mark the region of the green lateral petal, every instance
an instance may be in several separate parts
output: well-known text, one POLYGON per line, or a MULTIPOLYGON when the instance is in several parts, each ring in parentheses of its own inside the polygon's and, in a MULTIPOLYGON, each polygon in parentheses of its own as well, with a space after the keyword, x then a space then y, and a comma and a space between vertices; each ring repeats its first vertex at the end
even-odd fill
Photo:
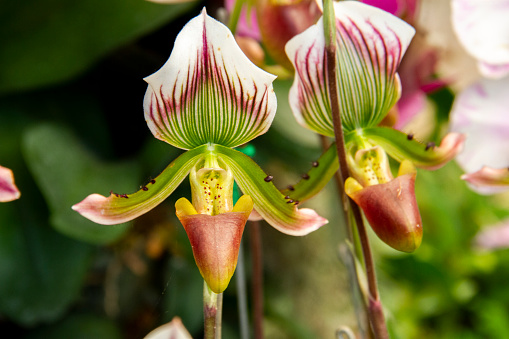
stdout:
POLYGON ((236 43, 233 35, 227 27, 207 15, 204 9, 201 14, 190 21, 182 30, 177 37, 171 56, 161 69, 144 80, 149 84, 144 101, 145 119, 155 137, 177 147, 184 149, 191 149, 207 143, 220 144, 229 147, 235 147, 245 143, 267 131, 275 115, 277 103, 272 83, 276 77, 255 66, 243 53, 236 43))
POLYGON ((381 127, 363 129, 349 134, 346 137, 347 144, 358 133, 374 144, 380 145, 390 156, 400 162, 406 159, 411 161, 415 166, 432 170, 440 168, 457 155, 462 149, 465 138, 464 134, 454 133, 450 133, 446 135, 438 147, 433 143, 422 143, 414 139, 412 136, 391 128, 381 127))
MULTIPOLYGON (((384 117, 400 96, 401 86, 396 70, 415 32, 411 26, 398 18, 380 9, 354 1, 334 2, 336 18, 336 48, 337 82, 343 126, 346 132, 356 128, 376 126, 384 117)), ((326 65, 323 23, 321 18, 316 25, 289 41, 286 47, 286 51, 296 70, 294 84, 290 92, 291 106, 299 122, 318 133, 333 136, 332 120, 326 83, 326 65)))
POLYGON ((294 201, 287 200, 284 196, 274 185, 270 180, 264 180, 268 177, 259 166, 250 158, 242 153, 232 149, 218 145, 216 144, 215 149, 221 160, 225 162, 233 173, 236 181, 244 194, 249 195, 253 199, 256 211, 273 227, 286 234, 297 236, 305 235, 313 231, 326 224, 328 221, 317 214, 314 210, 306 208, 298 209, 294 201))
POLYGON ((186 177, 191 169, 201 158, 207 149, 207 145, 202 146, 186 152, 173 161, 162 173, 137 192, 133 194, 123 194, 111 193, 109 197, 105 197, 99 194, 94 194, 90 195, 82 201, 71 208, 85 217, 99 224, 109 225, 123 223, 131 220, 149 211, 155 207, 170 195, 186 177))
POLYGON ((319 160, 313 163, 313 167, 307 173, 306 178, 301 179, 297 184, 292 186, 292 189, 286 189, 282 191, 283 195, 288 196, 293 200, 296 200, 302 202, 311 198, 322 190, 332 177, 339 169, 339 163, 336 148, 336 144, 332 143, 326 151, 319 159, 319 160))

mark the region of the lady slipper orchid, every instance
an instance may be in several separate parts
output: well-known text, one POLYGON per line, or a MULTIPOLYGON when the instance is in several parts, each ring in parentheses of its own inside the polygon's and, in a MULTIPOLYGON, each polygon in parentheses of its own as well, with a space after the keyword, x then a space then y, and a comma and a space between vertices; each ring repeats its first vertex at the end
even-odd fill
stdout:
MULTIPOLYGON (((434 143, 424 144, 395 129, 378 126, 401 95, 400 79, 396 71, 414 33, 414 29, 402 20, 380 9, 355 1, 334 2, 336 30, 336 80, 350 176, 346 182, 346 192, 362 209, 372 227, 381 239, 393 248, 408 252, 415 250, 421 243, 422 227, 414 193, 415 167, 436 169, 450 160, 460 151, 464 137, 457 133, 448 134, 437 148, 434 143), (386 153, 403 164, 400 175, 394 180, 389 167, 386 153)), ((297 120, 305 127, 325 136, 334 136, 333 120, 329 96, 324 26, 321 18, 318 23, 288 42, 286 51, 296 70, 294 82, 290 91, 290 105, 297 120)), ((293 199, 305 200, 322 188, 339 166, 335 147, 330 147, 318 161, 320 165, 310 171, 307 183, 302 181, 286 192, 293 199)))
POLYGON ((253 65, 241 51, 227 27, 208 16, 204 9, 201 14, 189 22, 179 34, 169 59, 161 69, 144 80, 149 84, 144 101, 145 118, 150 129, 156 138, 187 151, 174 160, 162 173, 133 195, 111 193, 108 198, 94 193, 72 208, 96 223, 108 225, 129 221, 149 211, 168 197, 189 173, 192 193, 192 203, 183 198, 176 202, 177 214, 189 237, 197 264, 203 277, 213 292, 220 293, 227 287, 235 269, 240 241, 245 223, 254 205, 258 213, 272 226, 284 233, 292 235, 305 235, 328 222, 311 209, 299 209, 293 204, 288 204, 284 197, 252 159, 233 149, 266 132, 274 117, 276 109, 276 98, 271 84, 275 77, 253 65), (233 206, 232 193, 234 179, 245 194, 233 206))
POLYGON ((14 182, 14 178, 13 174, 11 170, 5 167, 0 166, 0 202, 7 202, 18 199, 20 197, 20 193, 14 182))

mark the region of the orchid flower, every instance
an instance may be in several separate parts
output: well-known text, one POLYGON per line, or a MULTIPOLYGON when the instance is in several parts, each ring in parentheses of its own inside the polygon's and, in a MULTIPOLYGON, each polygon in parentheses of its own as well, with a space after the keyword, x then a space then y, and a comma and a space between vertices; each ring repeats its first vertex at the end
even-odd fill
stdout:
POLYGON ((509 189, 509 140, 508 136, 509 126, 509 98, 507 94, 509 90, 509 77, 497 80, 483 79, 467 88, 457 95, 451 113, 451 131, 465 133, 467 137, 464 150, 456 159, 459 164, 466 173, 462 178, 471 184, 474 190, 482 194, 492 194, 509 189))
POLYGON ((14 177, 12 172, 10 169, 0 166, 0 202, 7 202, 18 199, 20 197, 20 193, 14 182, 14 177))
MULTIPOLYGON (((415 167, 434 169, 443 165, 458 153, 463 141, 463 136, 455 133, 447 135, 438 147, 433 143, 421 143, 414 138, 394 129, 378 126, 399 98, 401 93, 400 81, 396 70, 414 34, 414 29, 405 22, 382 10, 356 1, 334 2, 336 26, 336 49, 337 85, 350 177, 345 182, 345 191, 362 209, 375 233, 386 243, 397 250, 411 252, 419 246, 422 236, 422 225, 414 194, 415 167), (399 175, 394 179, 390 170, 387 154, 401 163, 399 175)), ((316 25, 290 40, 286 46, 286 51, 296 70, 294 82, 290 92, 290 105, 297 121, 305 127, 325 136, 334 136, 333 122, 327 81, 325 43, 322 17, 316 25)), ((305 200, 320 190, 338 168, 336 148, 331 146, 317 162, 318 166, 312 168, 306 178, 285 192, 293 200, 305 200)))
POLYGON ((496 78, 500 78, 509 74, 509 19, 509 0, 453 0, 451 4, 452 6, 452 18, 453 26, 460 41, 468 53, 474 57, 477 61, 479 70, 484 77, 496 78))
POLYGON ((296 204, 289 204, 260 167, 252 159, 233 148, 246 143, 267 131, 274 117, 276 109, 276 97, 271 84, 276 77, 253 65, 241 51, 228 28, 207 15, 204 8, 201 14, 190 21, 179 34, 169 59, 160 70, 144 79, 149 84, 144 101, 145 118, 149 128, 155 137, 171 145, 187 151, 174 160, 162 173, 134 194, 111 194, 107 197, 94 193, 72 208, 94 222, 107 225, 126 222, 146 213, 167 198, 185 178, 189 173, 192 193, 192 203, 183 197, 176 202, 176 213, 188 235, 199 270, 212 291, 219 294, 226 288, 235 270, 241 237, 246 221, 253 208, 271 225, 282 232, 291 235, 305 235, 328 222, 311 209, 298 209, 296 204), (245 194, 234 206, 232 198, 234 180, 245 194))

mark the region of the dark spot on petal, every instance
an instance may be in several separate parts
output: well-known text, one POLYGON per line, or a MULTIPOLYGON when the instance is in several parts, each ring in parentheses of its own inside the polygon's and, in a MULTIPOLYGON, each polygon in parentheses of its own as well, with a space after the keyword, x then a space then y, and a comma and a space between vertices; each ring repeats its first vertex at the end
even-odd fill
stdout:
POLYGON ((295 201, 293 200, 288 200, 287 203, 293 203, 295 201))
POLYGON ((144 191, 148 191, 148 188, 146 186, 142 186, 141 189, 144 191))
POLYGON ((425 151, 426 149, 426 151, 430 149, 430 148, 434 148, 435 147, 435 143, 433 142, 428 142, 426 145, 425 151))
POLYGON ((294 205, 298 205, 300 202, 297 200, 295 200, 294 205))
POLYGON ((319 166, 319 162, 317 161, 313 161, 312 163, 312 167, 318 167, 319 166))
POLYGON ((284 197, 286 198, 284 199, 290 199, 290 196, 288 195, 284 197))
POLYGON ((155 179, 151 179, 150 182, 151 184, 155 184, 156 183, 155 179))
POLYGON ((413 133, 409 133, 407 136, 407 137, 408 140, 412 140, 414 138, 414 134, 413 133))
POLYGON ((273 180, 273 176, 269 175, 267 175, 264 179, 265 182, 271 182, 273 180))
POLYGON ((302 178, 306 180, 307 180, 311 177, 306 173, 302 175, 302 178))
POLYGON ((287 188, 288 189, 291 191, 294 191, 295 189, 292 185, 288 185, 287 188))

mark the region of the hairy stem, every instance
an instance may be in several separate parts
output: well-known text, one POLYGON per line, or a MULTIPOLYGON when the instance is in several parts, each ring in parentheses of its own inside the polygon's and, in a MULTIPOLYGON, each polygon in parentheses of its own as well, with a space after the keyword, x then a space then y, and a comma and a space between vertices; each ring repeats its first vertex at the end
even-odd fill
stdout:
POLYGON ((204 339, 221 339, 222 314, 222 303, 223 293, 217 294, 212 291, 204 281, 204 298, 203 296, 204 304, 204 339))

